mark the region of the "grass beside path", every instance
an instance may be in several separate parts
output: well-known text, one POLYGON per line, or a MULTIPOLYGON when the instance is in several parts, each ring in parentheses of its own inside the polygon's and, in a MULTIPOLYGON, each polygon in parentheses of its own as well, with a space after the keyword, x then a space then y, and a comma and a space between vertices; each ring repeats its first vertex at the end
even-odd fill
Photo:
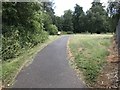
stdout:
POLYGON ((3 86, 6 86, 4 87, 9 86, 11 85, 9 84, 12 84, 14 80, 14 79, 19 72, 24 66, 28 66, 30 64, 37 53, 50 43, 60 37, 58 36, 49 36, 49 38, 45 43, 39 44, 33 48, 30 49, 26 51, 18 57, 16 58, 2 63, 2 82, 3 86))
POLYGON ((82 34, 80 35, 75 35, 72 37, 71 38, 69 42, 70 51, 71 51, 74 57, 74 62, 71 64, 75 64, 78 70, 82 71, 85 81, 88 85, 93 85, 96 81, 96 79, 98 75, 102 69, 106 62, 106 57, 109 55, 108 48, 111 43, 111 39, 112 35, 105 35, 101 34, 99 35, 95 34, 95 35, 82 34))

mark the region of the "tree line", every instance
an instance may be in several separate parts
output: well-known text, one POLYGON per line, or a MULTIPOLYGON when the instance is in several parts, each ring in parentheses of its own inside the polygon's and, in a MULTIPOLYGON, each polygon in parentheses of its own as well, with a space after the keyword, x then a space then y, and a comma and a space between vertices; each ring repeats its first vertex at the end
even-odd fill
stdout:
POLYGON ((98 34, 102 33, 113 32, 113 29, 111 29, 110 20, 111 19, 108 15, 107 9, 106 11, 104 8, 105 7, 101 5, 103 4, 99 2, 94 2, 93 1, 92 6, 87 12, 84 12, 82 7, 80 7, 77 3, 75 7, 74 6, 74 11, 68 10, 65 11, 63 16, 60 17, 56 16, 56 24, 55 24, 58 28, 59 30, 64 31, 70 32, 73 33, 98 33, 98 34))
MULTIPOLYGON (((105 7, 101 5, 103 4, 99 2, 94 2, 92 3, 92 7, 86 12, 83 11, 83 8, 76 4, 74 11, 70 10, 66 10, 62 16, 56 16, 54 12, 54 7, 53 9, 54 3, 52 2, 2 2, 2 59, 5 60, 6 60, 17 57, 18 56, 25 50, 27 50, 31 48, 40 43, 42 43, 46 40, 47 40, 49 35, 56 35, 58 31, 62 31, 61 32, 70 34, 73 33, 98 33, 98 34, 102 33, 113 32, 115 31, 113 25, 111 24, 112 18, 108 16, 108 11, 103 8, 105 7)), ((113 6, 114 5, 110 4, 109 10, 110 12, 112 7, 113 9, 113 6)))

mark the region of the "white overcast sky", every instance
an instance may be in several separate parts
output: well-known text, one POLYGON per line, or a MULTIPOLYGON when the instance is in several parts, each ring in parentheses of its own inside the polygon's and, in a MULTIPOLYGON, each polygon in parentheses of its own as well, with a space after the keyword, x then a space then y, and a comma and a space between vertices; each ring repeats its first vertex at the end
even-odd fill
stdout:
MULTIPOLYGON (((86 12, 91 6, 91 2, 92 4, 93 0, 53 0, 55 3, 55 14, 58 16, 60 16, 64 14, 64 11, 69 9, 74 10, 75 3, 76 4, 77 4, 81 6, 82 8, 83 6, 83 10, 86 12)), ((104 5, 107 5, 108 0, 101 0, 101 3, 104 3, 104 5)))

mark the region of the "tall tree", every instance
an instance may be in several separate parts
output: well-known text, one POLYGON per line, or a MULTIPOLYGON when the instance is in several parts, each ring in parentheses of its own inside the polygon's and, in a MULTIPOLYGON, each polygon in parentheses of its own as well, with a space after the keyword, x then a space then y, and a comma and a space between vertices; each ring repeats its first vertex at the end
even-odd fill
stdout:
POLYGON ((69 31, 73 32, 73 28, 72 15, 72 11, 70 10, 66 10, 65 12, 64 10, 63 21, 64 19, 63 24, 63 30, 67 32, 68 31, 69 31))
MULTIPOLYGON (((115 0, 115 2, 110 2, 108 8, 109 11, 111 16, 111 27, 116 33, 115 32, 116 36, 116 40, 118 45, 117 44, 118 48, 118 55, 120 55, 120 4, 119 0, 115 0)), ((118 87, 119 85, 118 89, 120 86, 120 83, 118 83, 118 87)), ((119 63, 119 65, 120 65, 120 64, 119 63)))
POLYGON ((120 18, 120 2, 116 0, 113 2, 109 2, 108 9, 109 15, 110 13, 111 21, 111 28, 115 31, 116 31, 116 27, 120 18))
POLYGON ((73 13, 73 23, 74 31, 75 33, 79 33, 82 32, 81 27, 82 26, 80 22, 82 22, 82 20, 80 20, 81 15, 85 14, 84 13, 82 7, 80 7, 77 3, 75 7, 74 6, 75 9, 73 13))
POLYGON ((63 17, 55 16, 55 24, 58 28, 59 31, 63 31, 63 17))
POLYGON ((48 2, 42 2, 42 6, 44 11, 45 12, 51 17, 53 25, 54 23, 55 25, 55 17, 54 13, 55 15, 54 8, 54 3, 52 1, 48 0, 48 2))
POLYGON ((107 12, 105 11, 103 5, 102 7, 102 3, 98 2, 94 2, 93 1, 92 6, 87 12, 87 17, 90 17, 88 19, 88 23, 90 27, 89 30, 89 32, 98 33, 104 32, 104 33, 108 32, 110 28, 109 27, 108 18, 109 20, 107 12))

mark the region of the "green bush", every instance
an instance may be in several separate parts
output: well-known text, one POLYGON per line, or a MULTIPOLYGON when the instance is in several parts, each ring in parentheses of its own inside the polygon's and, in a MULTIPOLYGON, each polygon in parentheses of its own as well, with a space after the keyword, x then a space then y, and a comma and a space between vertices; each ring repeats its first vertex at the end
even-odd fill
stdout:
POLYGON ((23 36, 23 37, 17 35, 19 34, 15 33, 11 34, 11 36, 10 37, 6 37, 2 36, 2 59, 5 60, 17 57, 19 55, 22 53, 22 49, 27 49, 25 50, 29 49, 29 48, 34 46, 38 44, 39 43, 43 43, 47 38, 48 40, 48 33, 46 31, 42 31, 41 33, 34 35, 36 34, 34 34, 30 36, 31 35, 27 36, 23 36))
POLYGON ((6 37, 2 36, 2 59, 4 60, 12 58, 14 58, 19 55, 19 52, 18 52, 21 48, 18 38, 18 34, 16 33, 15 33, 10 36, 12 37, 6 37))
POLYGON ((61 31, 61 35, 62 33, 63 35, 68 33, 64 31, 61 31))
POLYGON ((48 33, 45 31, 43 19, 42 17, 44 12, 41 11, 42 7, 38 4, 32 2, 26 3, 28 2, 20 3, 11 3, 13 2, 7 3, 5 2, 1 5, 3 6, 2 11, 2 36, 2 57, 4 61, 10 59, 14 58, 21 54, 24 50, 28 50, 28 49, 33 47, 39 43, 43 43, 48 37, 48 33))
POLYGON ((52 24, 48 26, 48 30, 50 31, 48 31, 50 35, 56 35, 58 31, 58 28, 54 25, 52 24))
POLYGON ((67 31, 67 34, 73 34, 73 32, 71 31, 67 31))

